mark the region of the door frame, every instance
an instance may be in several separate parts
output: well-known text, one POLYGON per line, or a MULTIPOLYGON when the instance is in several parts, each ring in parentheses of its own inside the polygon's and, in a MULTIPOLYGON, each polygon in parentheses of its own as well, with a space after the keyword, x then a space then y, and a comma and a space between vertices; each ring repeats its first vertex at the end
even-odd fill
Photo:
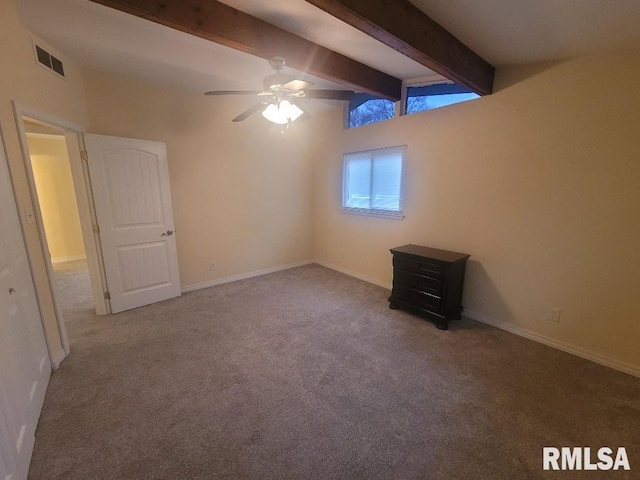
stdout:
MULTIPOLYGON (((90 270, 92 288, 97 314, 110 314, 109 304, 102 293, 96 296, 96 292, 107 292, 106 283, 98 234, 94 230, 95 212, 87 163, 81 160, 82 143, 80 137, 85 130, 80 126, 13 101, 14 114, 18 132, 34 215, 38 233, 38 242, 43 256, 56 317, 56 321, 65 357, 70 353, 69 344, 61 305, 59 301, 51 258, 40 207, 23 118, 26 117, 64 131, 71 167, 72 176, 75 190, 88 265, 90 270), (81 171, 77 166, 78 162, 73 159, 79 160, 81 171)), ((51 350, 49 351, 52 368, 57 369, 63 358, 53 358, 51 350)), ((30 259, 30 267, 33 272, 33 266, 30 259)), ((41 301, 36 289, 36 297, 41 301)))

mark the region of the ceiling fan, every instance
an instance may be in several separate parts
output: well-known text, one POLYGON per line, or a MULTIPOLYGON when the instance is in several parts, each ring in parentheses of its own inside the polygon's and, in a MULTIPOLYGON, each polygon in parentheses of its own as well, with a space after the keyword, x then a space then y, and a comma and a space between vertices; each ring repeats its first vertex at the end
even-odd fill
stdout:
POLYGON ((355 92, 343 90, 308 90, 314 84, 307 81, 295 79, 293 75, 281 72, 285 64, 285 59, 279 55, 269 58, 269 63, 276 73, 266 77, 263 82, 264 91, 208 91, 204 95, 254 95, 262 97, 261 101, 236 117, 231 121, 239 122, 260 111, 267 120, 280 125, 287 125, 299 118, 307 120, 311 116, 299 106, 298 100, 302 98, 336 100, 350 100, 355 92))

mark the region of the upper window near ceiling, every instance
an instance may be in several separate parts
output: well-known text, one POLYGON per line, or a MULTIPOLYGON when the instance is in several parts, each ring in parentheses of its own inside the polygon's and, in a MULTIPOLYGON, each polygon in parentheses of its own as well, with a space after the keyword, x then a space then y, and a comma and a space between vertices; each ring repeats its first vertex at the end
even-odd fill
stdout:
MULTIPOLYGON (((479 98, 479 96, 468 88, 454 83, 432 83, 427 85, 405 87, 405 102, 403 106, 404 114, 411 114, 442 107, 479 98)), ((358 93, 353 96, 349 102, 345 124, 346 128, 355 128, 394 118, 396 114, 396 106, 394 102, 364 93, 358 93)))
POLYGON ((379 98, 369 94, 359 93, 353 96, 349 102, 348 119, 347 128, 353 128, 367 125, 385 120, 393 119, 395 112, 395 103, 388 100, 379 98))
POLYGON ((466 87, 453 83, 441 83, 422 86, 410 86, 406 87, 406 99, 405 110, 406 114, 411 114, 467 101, 479 98, 479 96, 466 87))

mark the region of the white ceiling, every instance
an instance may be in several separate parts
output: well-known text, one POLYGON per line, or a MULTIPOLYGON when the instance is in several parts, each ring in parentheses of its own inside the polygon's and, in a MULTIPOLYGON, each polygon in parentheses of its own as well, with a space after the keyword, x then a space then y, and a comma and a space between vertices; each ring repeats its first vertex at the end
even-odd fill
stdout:
POLYGON ((640 49, 640 0, 415 0, 411 1, 486 60, 497 66, 529 63, 541 61, 573 58, 591 54, 630 49, 640 49))
MULTIPOLYGON (((63 53, 83 65, 154 81, 176 85, 202 92, 213 89, 261 89, 261 79, 272 72, 265 60, 83 0, 16 0, 23 24, 63 53)), ((574 57, 601 52, 626 49, 640 49, 640 0, 411 0, 420 8, 489 62, 498 66, 574 57)), ((433 72, 302 0, 221 0, 225 3, 394 76, 406 80, 429 77, 433 72)), ((323 88, 339 88, 339 86, 317 78, 297 74, 323 88)))

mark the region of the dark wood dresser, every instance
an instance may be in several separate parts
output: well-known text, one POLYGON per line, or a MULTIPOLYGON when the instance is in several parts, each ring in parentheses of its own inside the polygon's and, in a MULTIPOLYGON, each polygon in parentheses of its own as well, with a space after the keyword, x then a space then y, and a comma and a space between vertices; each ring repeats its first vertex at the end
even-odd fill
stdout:
POLYGON ((436 325, 439 329, 448 330, 448 320, 460 319, 463 308, 461 302, 466 262, 470 255, 415 245, 406 245, 389 250, 393 255, 393 287, 391 295, 388 300, 391 309, 401 308, 436 321, 436 325))

